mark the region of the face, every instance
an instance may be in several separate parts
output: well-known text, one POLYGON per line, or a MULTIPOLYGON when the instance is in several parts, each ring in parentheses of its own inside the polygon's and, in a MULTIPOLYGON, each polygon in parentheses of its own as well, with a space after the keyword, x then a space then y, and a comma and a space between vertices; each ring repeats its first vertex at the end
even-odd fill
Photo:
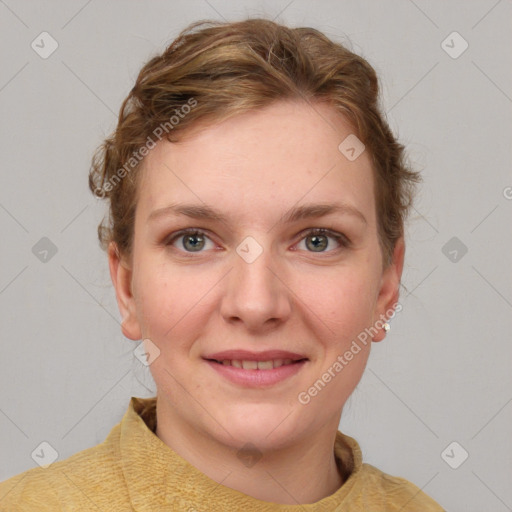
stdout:
MULTIPOLYGON (((111 271, 122 315, 124 335, 134 340, 147 339, 160 351, 150 368, 158 389, 158 406, 188 431, 236 448, 249 440, 261 450, 277 448, 338 428, 342 407, 361 378, 369 353, 371 337, 356 350, 353 343, 364 329, 372 326, 396 303, 403 258, 403 243, 397 244, 392 265, 383 268, 377 228, 373 179, 369 155, 365 152, 350 162, 337 147, 354 130, 328 105, 282 102, 258 111, 240 115, 216 125, 189 132, 179 143, 159 142, 146 158, 137 201, 132 259, 120 262, 111 246, 109 254, 111 271)), ((374 342, 385 336, 379 329, 374 342)))

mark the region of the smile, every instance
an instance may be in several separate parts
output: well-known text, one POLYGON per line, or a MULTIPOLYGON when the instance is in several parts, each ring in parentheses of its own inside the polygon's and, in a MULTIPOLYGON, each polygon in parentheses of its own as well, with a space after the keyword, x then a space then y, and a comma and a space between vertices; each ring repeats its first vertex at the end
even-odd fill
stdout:
POLYGON ((303 355, 279 350, 268 351, 256 353, 243 350, 231 350, 208 355, 202 358, 221 378, 239 386, 252 388, 265 387, 270 387, 286 380, 300 372, 303 367, 308 363, 309 359, 303 355))
POLYGON ((284 366, 295 364, 306 359, 302 359, 295 361, 291 359, 277 359, 264 361, 248 360, 226 360, 228 359, 220 361, 216 360, 212 360, 225 366, 231 366, 237 368, 241 368, 245 370, 270 370, 284 366))

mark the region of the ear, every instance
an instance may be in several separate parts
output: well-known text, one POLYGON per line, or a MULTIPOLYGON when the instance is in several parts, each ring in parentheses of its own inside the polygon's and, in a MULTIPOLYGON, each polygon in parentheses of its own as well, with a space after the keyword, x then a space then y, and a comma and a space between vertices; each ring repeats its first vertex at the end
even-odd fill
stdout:
POLYGON ((135 300, 132 294, 132 271, 127 261, 120 254, 117 246, 114 242, 110 242, 108 249, 108 256, 110 273, 111 279, 115 289, 118 306, 122 317, 121 328, 124 336, 132 340, 138 340, 142 338, 141 330, 136 315, 136 307, 135 300))
POLYGON ((388 319, 394 310, 399 298, 399 287, 403 269, 405 250, 405 244, 402 236, 396 243, 394 248, 391 262, 384 270, 381 280, 381 284, 377 301, 374 321, 373 324, 379 331, 374 335, 372 341, 378 342, 385 338, 386 332, 382 326, 388 319))

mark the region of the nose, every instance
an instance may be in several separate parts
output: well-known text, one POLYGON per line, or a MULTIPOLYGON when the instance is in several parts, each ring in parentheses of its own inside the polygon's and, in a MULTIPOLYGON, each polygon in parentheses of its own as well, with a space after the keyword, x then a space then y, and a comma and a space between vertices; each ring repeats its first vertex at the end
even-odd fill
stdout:
POLYGON ((271 250, 264 250, 255 261, 250 262, 237 254, 233 255, 234 267, 227 276, 225 292, 222 299, 221 314, 227 323, 243 325, 248 331, 260 333, 267 330, 274 329, 285 322, 289 318, 292 307, 291 300, 292 296, 291 291, 287 288, 284 273, 271 254, 271 250))

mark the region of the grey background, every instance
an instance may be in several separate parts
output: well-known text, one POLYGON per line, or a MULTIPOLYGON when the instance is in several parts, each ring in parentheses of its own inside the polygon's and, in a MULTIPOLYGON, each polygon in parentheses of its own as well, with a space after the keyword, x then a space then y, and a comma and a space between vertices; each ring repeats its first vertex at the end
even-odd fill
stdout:
MULTIPOLYGON (((135 2, 0 0, 1 65, 0 74, 1 157, 0 220, 1 231, 0 300, 1 321, 0 392, 0 481, 36 465, 30 454, 43 441, 50 442, 62 459, 102 441, 125 412, 130 396, 153 396, 154 386, 147 369, 132 355, 137 343, 123 338, 105 254, 98 247, 95 229, 105 210, 87 191, 87 173, 93 150, 114 127, 121 100, 127 95, 142 64, 167 44, 190 22, 203 18, 233 20, 262 14, 292 26, 314 26, 366 57, 380 73, 389 121, 409 150, 412 163, 423 172, 424 182, 408 227, 408 246, 403 282, 407 289, 402 295, 403 310, 394 320, 386 341, 374 345, 366 373, 345 408, 340 429, 359 440, 366 462, 416 483, 450 511, 512 511, 512 403, 510 333, 512 329, 511 244, 512 178, 510 174, 512 127, 511 0, 435 1, 230 1, 212 0, 135 2), (48 31, 60 46, 45 60, 30 47, 42 31, 48 31), (455 30, 470 44, 459 58, 450 57, 440 44, 455 30), (453 440, 461 445, 448 453, 453 464, 466 449, 470 457, 455 470, 440 455, 453 440), (58 248, 43 261, 33 247, 45 236, 58 248)), ((451 38, 446 43, 456 52, 461 42, 451 38)))

